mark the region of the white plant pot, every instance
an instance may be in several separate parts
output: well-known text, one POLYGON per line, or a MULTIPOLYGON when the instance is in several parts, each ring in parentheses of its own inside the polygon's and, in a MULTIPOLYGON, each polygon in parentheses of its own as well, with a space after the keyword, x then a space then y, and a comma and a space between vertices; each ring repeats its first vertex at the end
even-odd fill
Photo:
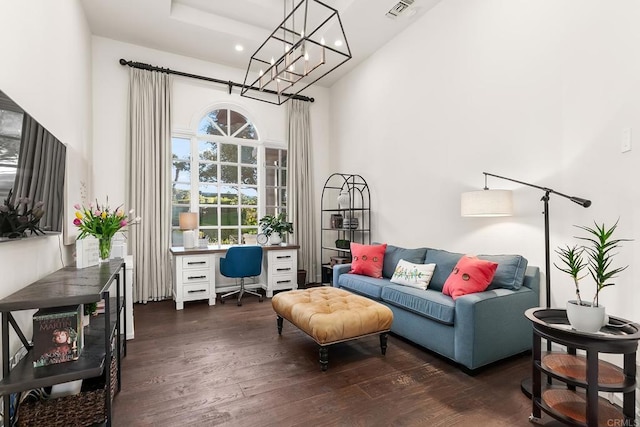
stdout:
POLYGON ((608 321, 605 311, 605 307, 601 305, 597 306, 593 306, 588 303, 582 303, 587 305, 579 305, 576 300, 571 300, 567 302, 567 317, 572 327, 578 331, 594 333, 599 331, 608 321))
POLYGON ((277 245, 281 244, 282 240, 280 233, 274 232, 269 236, 269 244, 272 245, 277 245))

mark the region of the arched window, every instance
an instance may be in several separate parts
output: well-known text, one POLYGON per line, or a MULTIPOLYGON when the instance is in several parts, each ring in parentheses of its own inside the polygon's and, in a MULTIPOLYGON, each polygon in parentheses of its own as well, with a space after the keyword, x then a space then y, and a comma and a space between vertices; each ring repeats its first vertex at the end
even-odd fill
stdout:
POLYGON ((174 134, 172 138, 172 245, 182 245, 182 236, 178 221, 180 212, 197 212, 199 216, 199 233, 215 244, 228 244, 243 243, 243 234, 258 234, 258 219, 265 214, 276 214, 286 209, 286 149, 265 147, 259 138, 259 132, 247 117, 231 108, 213 109, 201 118, 193 135, 174 134))

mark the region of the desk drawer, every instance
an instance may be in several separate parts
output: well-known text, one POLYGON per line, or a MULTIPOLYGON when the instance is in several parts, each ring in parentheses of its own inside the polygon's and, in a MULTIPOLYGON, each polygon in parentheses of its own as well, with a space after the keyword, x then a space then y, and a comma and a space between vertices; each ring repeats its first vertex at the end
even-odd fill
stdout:
POLYGON ((183 256, 182 259, 182 268, 186 270, 187 269, 209 269, 210 257, 206 256, 183 256))
POLYGON ((208 284, 210 280, 210 274, 209 270, 188 270, 182 272, 182 281, 183 287, 191 283, 196 283, 205 282, 208 284))
POLYGON ((297 286, 297 274, 292 273, 274 274, 271 276, 269 285, 275 290, 286 289, 291 289, 297 286))
POLYGON ((190 300, 197 300, 201 299, 208 298, 209 294, 209 283, 195 283, 193 284, 185 284, 183 287, 183 300, 187 301, 190 300))

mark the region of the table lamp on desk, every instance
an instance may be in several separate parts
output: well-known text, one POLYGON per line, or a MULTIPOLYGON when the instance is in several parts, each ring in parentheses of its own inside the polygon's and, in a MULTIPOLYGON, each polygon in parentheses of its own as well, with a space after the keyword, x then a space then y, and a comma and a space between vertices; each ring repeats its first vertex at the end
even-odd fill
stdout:
POLYGON ((179 227, 183 232, 183 245, 185 249, 193 248, 197 246, 197 238, 198 217, 197 213, 191 212, 184 212, 179 214, 179 227))

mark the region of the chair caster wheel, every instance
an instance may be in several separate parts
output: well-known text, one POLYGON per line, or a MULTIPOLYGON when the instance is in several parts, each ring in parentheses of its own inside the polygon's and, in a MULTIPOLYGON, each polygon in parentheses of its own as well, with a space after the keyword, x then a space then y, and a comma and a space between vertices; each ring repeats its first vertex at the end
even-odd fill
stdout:
POLYGON ((221 298, 220 300, 221 304, 225 304, 225 300, 221 298))
POLYGON ((242 304, 243 303, 239 302, 238 301, 237 306, 242 306, 242 304))
POLYGON ((260 297, 259 300, 260 303, 264 302, 263 301, 263 297, 260 297))

